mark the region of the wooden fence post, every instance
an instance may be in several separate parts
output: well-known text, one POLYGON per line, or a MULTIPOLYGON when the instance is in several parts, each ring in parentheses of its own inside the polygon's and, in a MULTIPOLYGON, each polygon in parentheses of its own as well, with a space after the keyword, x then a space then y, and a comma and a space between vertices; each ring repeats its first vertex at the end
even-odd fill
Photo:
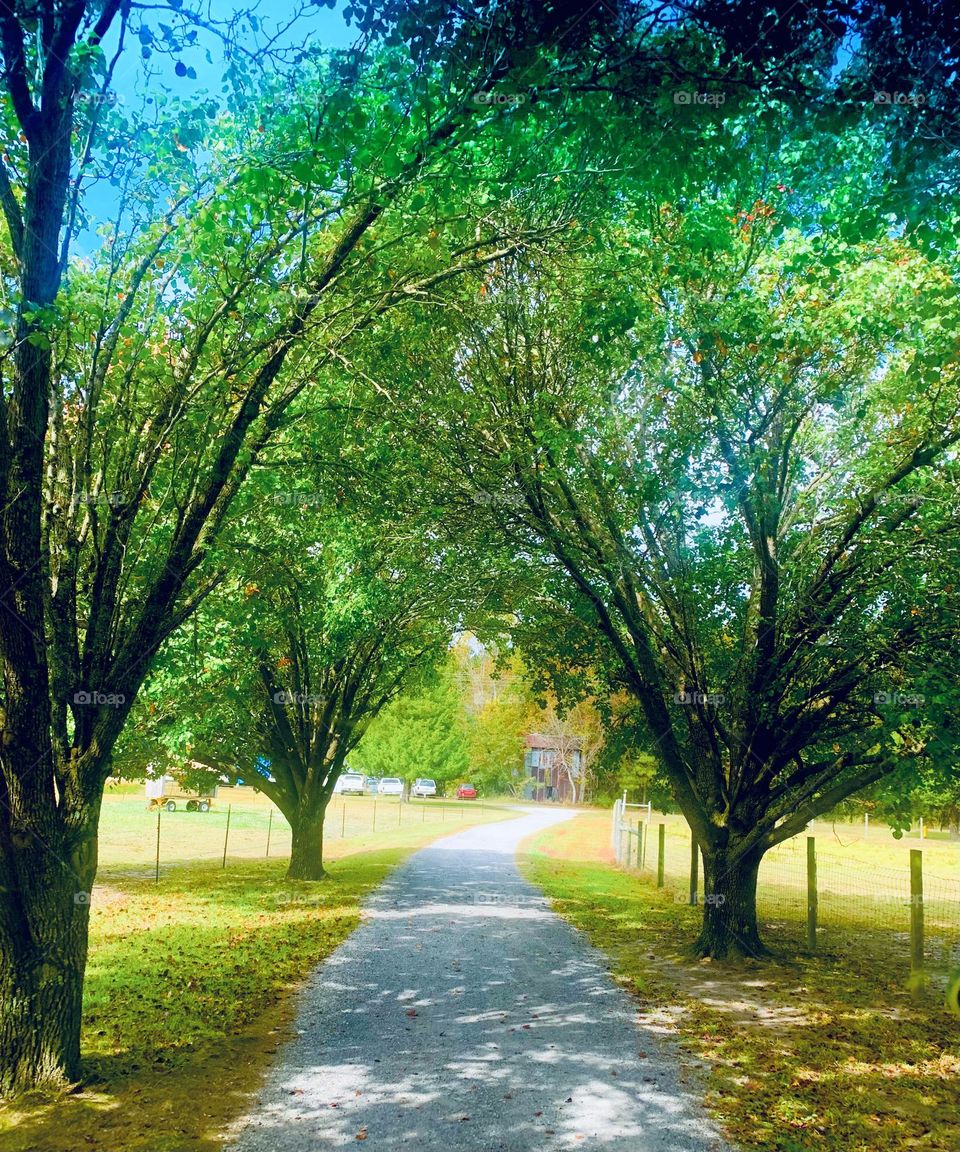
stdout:
POLYGON ((272 807, 269 811, 268 822, 268 828, 266 846, 265 857, 269 857, 271 835, 272 829, 272 807))
POLYGON ((911 976, 921 981, 924 965, 924 922, 922 860, 922 849, 910 849, 911 928, 911 976))
POLYGON ((620 799, 614 801, 611 837, 611 845, 614 856, 615 863, 619 864, 620 860, 620 799))
POLYGON ((810 950, 816 950, 817 936, 818 902, 816 848, 815 836, 807 836, 807 943, 810 950))
POLYGON ((665 823, 658 824, 658 854, 657 877, 657 887, 664 888, 665 878, 665 823))
POLYGON ((223 854, 222 868, 225 869, 226 865, 228 842, 232 805, 228 805, 227 818, 225 830, 225 834, 223 854))
POLYGON ((615 860, 618 866, 623 864, 623 820, 622 815, 623 811, 621 802, 617 799, 615 811, 614 842, 614 850, 615 860))
POLYGON ((699 859, 699 847, 695 835, 691 828, 691 852, 690 869, 689 902, 690 906, 695 906, 698 902, 698 881, 699 859))
POLYGON ((161 819, 162 805, 157 808, 157 825, 156 848, 155 871, 155 882, 159 883, 160 859, 161 819))

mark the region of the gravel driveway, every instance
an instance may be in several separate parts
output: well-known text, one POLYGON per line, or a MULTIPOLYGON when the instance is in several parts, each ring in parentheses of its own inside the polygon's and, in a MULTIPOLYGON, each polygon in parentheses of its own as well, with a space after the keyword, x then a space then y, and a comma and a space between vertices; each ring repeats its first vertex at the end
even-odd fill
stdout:
POLYGON ((723 1152, 726 1147, 698 1109, 693 1087, 684 1086, 672 1044, 650 1031, 637 1029, 635 1005, 608 977, 603 959, 575 930, 551 912, 540 892, 521 878, 513 857, 521 838, 573 815, 565 811, 525 809, 521 818, 463 831, 414 854, 370 899, 363 924, 314 972, 303 995, 294 1038, 282 1048, 255 1105, 230 1146, 237 1152, 303 1152, 363 1145, 369 1149, 463 1152, 551 1152, 562 1149, 649 1152, 723 1152))

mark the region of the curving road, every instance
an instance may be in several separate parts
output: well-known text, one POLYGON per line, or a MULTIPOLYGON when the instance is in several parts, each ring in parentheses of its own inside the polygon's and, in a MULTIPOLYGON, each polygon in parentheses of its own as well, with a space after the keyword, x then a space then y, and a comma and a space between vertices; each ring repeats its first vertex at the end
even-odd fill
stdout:
POLYGON ((513 855, 521 838, 573 815, 565 811, 525 809, 521 818, 459 832, 420 851, 394 872, 369 902, 363 924, 315 971, 303 995, 294 1038, 282 1048, 255 1105, 230 1147, 236 1152, 302 1152, 362 1145, 365 1149, 459 1152, 557 1152, 568 1149, 613 1152, 727 1152, 681 1078, 676 1052, 663 1038, 638 1029, 631 999, 607 975, 604 959, 575 930, 551 912, 540 892, 521 878, 513 855))

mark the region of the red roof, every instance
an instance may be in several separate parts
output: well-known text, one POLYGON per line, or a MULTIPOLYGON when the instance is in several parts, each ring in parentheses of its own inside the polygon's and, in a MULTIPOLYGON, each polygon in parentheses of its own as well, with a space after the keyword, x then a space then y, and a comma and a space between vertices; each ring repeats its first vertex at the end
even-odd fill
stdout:
POLYGON ((565 738, 561 743, 558 738, 538 733, 530 733, 524 737, 527 748, 556 750, 569 749, 577 750, 582 749, 582 741, 576 737, 565 738))

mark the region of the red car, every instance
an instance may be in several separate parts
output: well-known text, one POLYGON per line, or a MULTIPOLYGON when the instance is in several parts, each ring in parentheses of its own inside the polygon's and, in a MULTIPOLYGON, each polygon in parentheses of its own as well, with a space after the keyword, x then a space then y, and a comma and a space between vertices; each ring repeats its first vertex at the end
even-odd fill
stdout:
POLYGON ((456 794, 456 798, 461 800, 468 799, 476 799, 478 794, 476 789, 472 784, 466 783, 462 783, 457 787, 456 794))

